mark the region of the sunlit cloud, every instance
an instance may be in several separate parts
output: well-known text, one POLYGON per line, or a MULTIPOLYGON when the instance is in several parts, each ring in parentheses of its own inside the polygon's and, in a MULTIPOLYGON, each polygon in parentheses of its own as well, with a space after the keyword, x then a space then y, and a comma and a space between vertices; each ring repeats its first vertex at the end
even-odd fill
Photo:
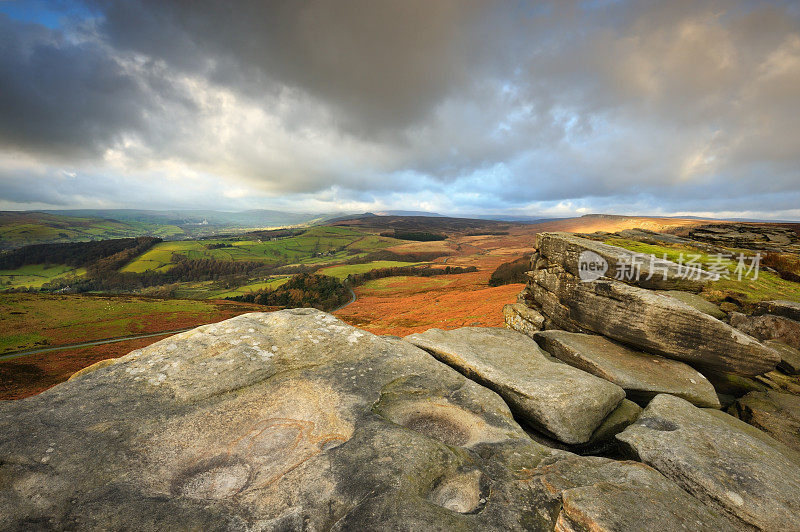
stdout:
POLYGON ((566 2, 498 3, 422 0, 392 4, 371 2, 239 3, 234 11, 216 3, 142 2, 109 3, 69 2, 27 10, 14 0, 0 6, 0 208, 134 208, 279 209, 303 212, 422 210, 462 215, 504 213, 533 216, 565 216, 595 212, 779 218, 796 218, 800 195, 800 23, 798 10, 783 2, 617 2, 600 5, 566 2))

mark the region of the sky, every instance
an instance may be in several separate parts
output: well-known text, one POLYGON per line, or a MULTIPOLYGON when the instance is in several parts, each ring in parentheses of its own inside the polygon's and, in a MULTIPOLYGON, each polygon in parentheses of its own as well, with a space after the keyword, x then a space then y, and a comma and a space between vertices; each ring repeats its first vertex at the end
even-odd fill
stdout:
POLYGON ((622 0, 534 2, 467 0, 383 0, 231 2, 0 0, 0 210, 92 208, 205 209, 229 210, 270 209, 315 213, 414 210, 460 215, 491 214, 566 216, 594 213, 709 216, 800 220, 800 3, 684 0, 630 2, 622 0))

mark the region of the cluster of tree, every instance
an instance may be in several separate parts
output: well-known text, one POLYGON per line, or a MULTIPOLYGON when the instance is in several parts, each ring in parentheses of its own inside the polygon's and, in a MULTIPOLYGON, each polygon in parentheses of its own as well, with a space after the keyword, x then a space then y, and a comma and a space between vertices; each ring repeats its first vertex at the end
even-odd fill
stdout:
POLYGON ((522 257, 511 262, 501 264, 492 274, 489 281, 489 286, 498 286, 515 283, 522 283, 526 282, 525 272, 531 270, 530 257, 522 257))
POLYGON ((225 248, 229 247, 233 247, 232 244, 225 242, 218 242, 220 243, 216 243, 206 244, 204 247, 209 250, 225 248))
POLYGON ((445 235, 427 232, 405 231, 396 231, 389 231, 380 233, 381 236, 404 240, 417 241, 439 241, 446 240, 447 236, 445 235))
POLYGON ((157 237, 143 237, 115 239, 85 242, 38 244, 27 246, 0 254, 0 269, 15 269, 25 265, 38 264, 62 264, 74 267, 82 267, 101 261, 128 251, 135 250, 137 255, 163 240, 157 237))
POLYGON ((332 310, 346 303, 351 297, 349 288, 338 279, 328 276, 304 273, 294 276, 283 285, 273 290, 264 290, 239 296, 228 298, 235 301, 248 302, 269 306, 282 307, 312 307, 322 310, 332 310))
POLYGON ((473 266, 467 267, 436 267, 400 266, 370 270, 366 272, 357 274, 350 274, 346 279, 347 284, 351 286, 358 286, 372 280, 389 277, 402 276, 415 276, 428 277, 442 275, 469 273, 477 271, 477 268, 473 266))

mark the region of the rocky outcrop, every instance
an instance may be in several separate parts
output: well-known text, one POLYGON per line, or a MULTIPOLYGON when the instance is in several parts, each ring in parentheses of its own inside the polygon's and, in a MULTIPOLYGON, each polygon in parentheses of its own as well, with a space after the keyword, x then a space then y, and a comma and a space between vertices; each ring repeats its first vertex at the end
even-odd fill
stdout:
POLYGON ((504 306, 502 310, 506 327, 517 331, 532 337, 536 332, 540 331, 544 323, 544 317, 538 312, 521 303, 512 303, 504 306))
POLYGON ((628 398, 644 404, 660 393, 668 393, 685 399, 698 406, 719 408, 720 404, 713 386, 698 371, 683 363, 631 349, 601 336, 551 330, 537 333, 534 338, 542 348, 565 363, 614 383, 623 388, 628 398))
MULTIPOLYGON (((646 464, 577 455, 543 446, 529 438, 501 397, 404 340, 365 333, 315 309, 249 314, 173 336, 116 360, 92 366, 69 381, 28 399, 0 403, 0 527, 4 530, 56 529, 217 530, 548 530, 737 529, 724 512, 696 498, 646 464)), ((594 433, 614 434, 637 417, 641 409, 625 399, 594 433)), ((476 345, 484 349, 500 337, 536 348, 529 338, 511 331, 491 330, 476 345)), ((587 374, 618 396, 618 387, 587 374)), ((573 374, 579 370, 540 358, 573 374)), ((524 351, 511 350, 516 358, 525 358, 524 351)), ((776 472, 785 472, 781 463, 775 462, 776 472)))
POLYGON ((734 406, 735 414, 741 419, 751 425, 760 429, 795 451, 800 452, 800 397, 792 394, 778 392, 771 390, 764 392, 752 392, 737 400, 734 406))
POLYGON ((691 239, 718 245, 724 245, 729 247, 759 250, 782 251, 794 249, 793 245, 798 244, 798 234, 790 228, 773 225, 749 223, 726 223, 722 224, 710 224, 693 227, 687 231, 691 239))
MULTIPOLYGON (((537 239, 537 250, 532 259, 534 270, 528 273, 529 281, 518 300, 543 316, 542 329, 553 329, 600 334, 646 352, 686 362, 699 367, 732 374, 759 375, 774 369, 780 359, 779 355, 752 337, 716 318, 720 311, 690 294, 681 295, 672 288, 697 289, 707 283, 710 275, 702 272, 689 275, 675 263, 662 264, 657 272, 649 266, 642 266, 633 279, 626 278, 628 272, 620 270, 625 282, 611 278, 617 277, 615 269, 631 262, 636 255, 626 250, 564 233, 540 233, 537 239), (591 268, 586 267, 586 253, 594 257, 591 268), (665 293, 645 288, 668 289, 665 293)), ((653 264, 640 259, 641 264, 653 264)))
POLYGON ((557 507, 538 509, 525 502, 531 490, 517 479, 517 468, 535 469, 541 460, 559 453, 530 441, 501 398, 404 341, 378 337, 347 325, 320 311, 304 309, 245 315, 174 336, 130 354, 29 399, 0 403, 0 479, 0 528, 6 530, 40 528, 163 529, 324 529, 429 528, 433 523, 442 528, 552 528, 557 507))
POLYGON ((621 279, 633 285, 651 289, 672 290, 672 289, 698 291, 713 278, 709 273, 697 269, 692 276, 681 275, 681 265, 661 258, 654 262, 650 255, 634 252, 567 233, 540 233, 537 238, 537 248, 538 256, 547 262, 560 265, 564 270, 574 276, 579 276, 588 256, 604 261, 607 268, 603 273, 604 277, 621 279))
POLYGON ((682 399, 668 395, 658 395, 647 407, 636 422, 616 436, 631 456, 653 467, 710 506, 722 509, 750 525, 767 530, 796 530, 800 510, 800 467, 791 459, 760 439, 742 431, 682 399))
POLYGON ((665 296, 617 281, 602 278, 591 282, 582 282, 554 263, 532 272, 529 288, 533 299, 529 301, 545 316, 545 328, 557 328, 575 332, 594 332, 633 346, 644 351, 730 373, 746 375, 757 375, 774 369, 780 359, 776 353, 753 338, 710 316, 674 298, 665 296))
POLYGON ((498 393, 521 418, 535 427, 563 442, 571 444, 585 443, 607 415, 618 405, 626 394, 619 386, 569 366, 548 360, 534 341, 522 334, 510 330, 472 327, 448 331, 432 329, 422 333, 409 335, 404 339, 429 352, 438 359, 498 393))
POLYGON ((741 313, 733 312, 730 316, 730 324, 745 333, 760 340, 776 340, 796 349, 800 349, 800 321, 796 321, 792 319, 781 316, 769 314, 750 316, 741 313))
POLYGON ((667 291, 658 291, 659 294, 675 298, 692 307, 699 311, 718 319, 723 319, 728 315, 718 307, 718 306, 711 302, 696 294, 689 292, 674 290, 667 291))

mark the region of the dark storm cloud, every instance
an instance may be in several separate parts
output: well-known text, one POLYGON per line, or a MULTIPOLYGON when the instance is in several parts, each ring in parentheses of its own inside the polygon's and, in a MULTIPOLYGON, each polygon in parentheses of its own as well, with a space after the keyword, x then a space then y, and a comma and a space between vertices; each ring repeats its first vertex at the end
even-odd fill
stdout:
POLYGON ((151 194, 185 205, 188 188, 194 201, 220 194, 231 209, 254 197, 288 206, 294 201, 320 209, 421 206, 442 210, 567 209, 643 208, 661 212, 706 211, 797 211, 777 197, 796 197, 800 186, 800 11, 790 2, 671 1, 667 2, 467 2, 453 1, 353 2, 170 2, 160 1, 91 2, 56 30, 0 16, 0 194, 6 201, 91 202, 113 203, 116 188, 120 206, 151 194), (63 166, 79 176, 66 196, 20 194, 24 171, 58 178, 63 166), (106 174, 109 182, 93 190, 91 177, 106 174), (175 197, 164 197, 164 179, 173 183, 175 197))

